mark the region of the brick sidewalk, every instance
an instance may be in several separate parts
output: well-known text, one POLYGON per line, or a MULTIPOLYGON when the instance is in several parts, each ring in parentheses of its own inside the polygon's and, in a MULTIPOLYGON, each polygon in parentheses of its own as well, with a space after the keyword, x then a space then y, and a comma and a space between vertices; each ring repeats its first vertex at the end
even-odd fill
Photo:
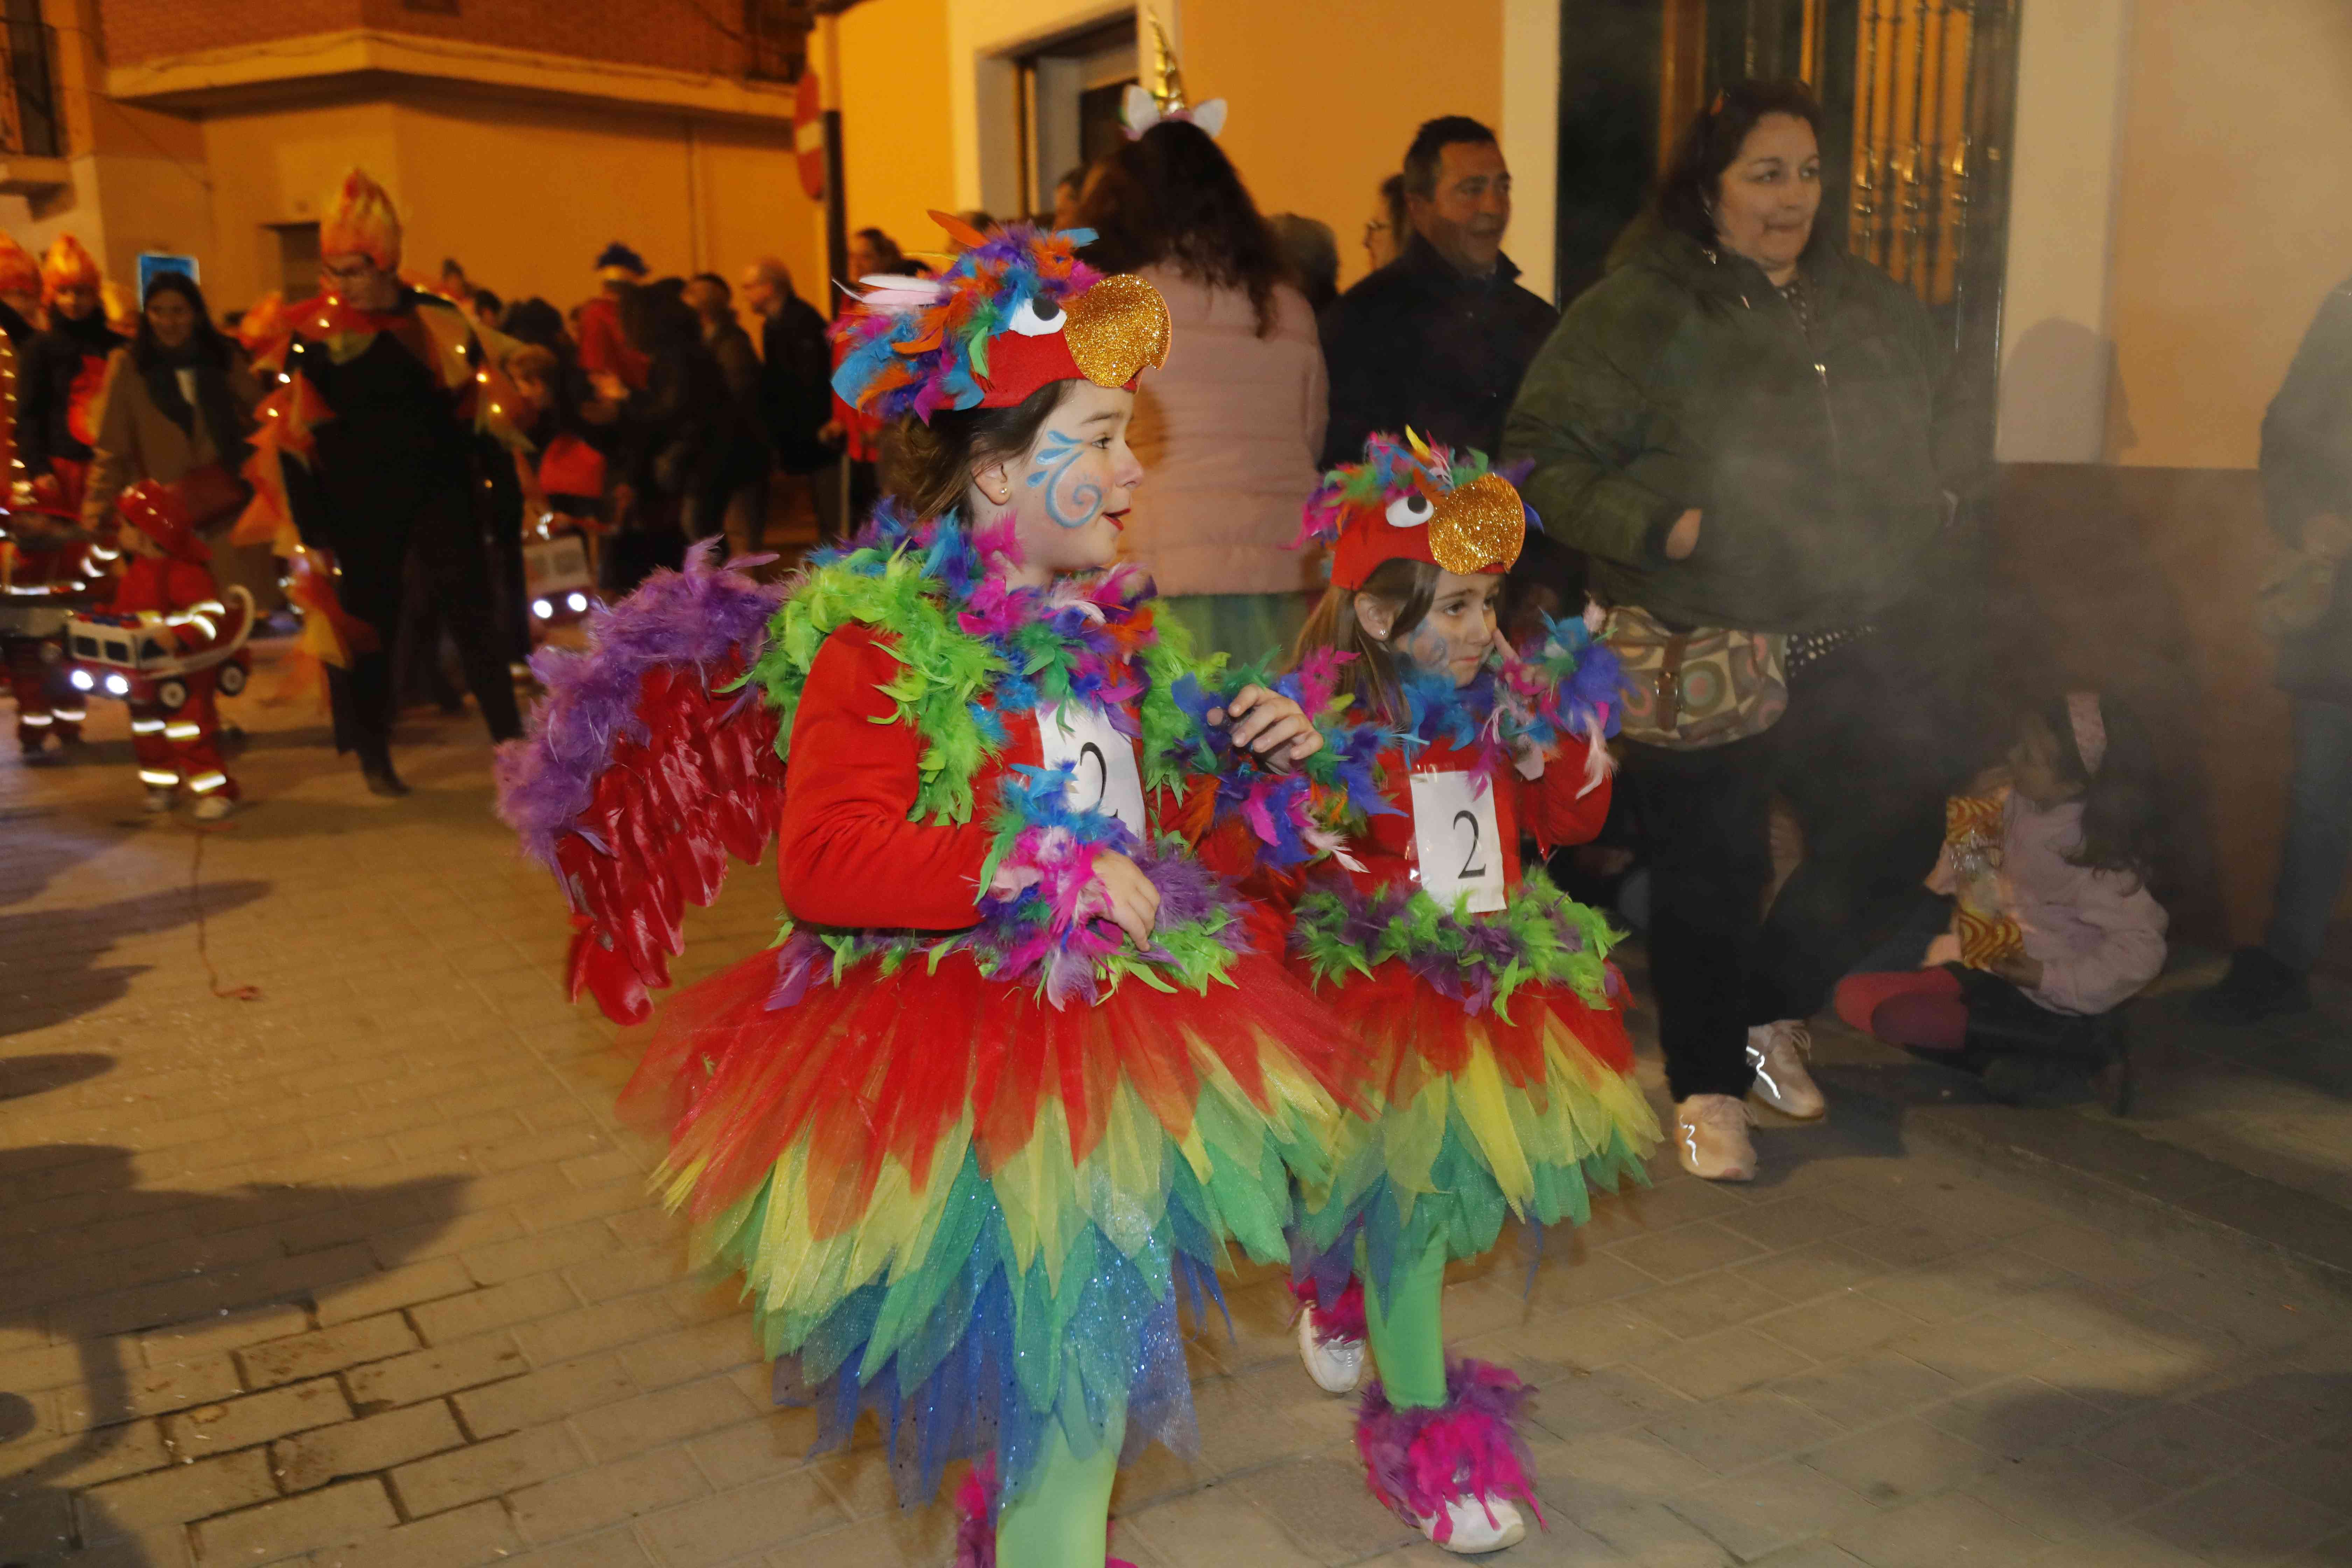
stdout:
MULTIPOLYGON (((610 1111, 627 1059, 605 1025, 559 994, 565 925, 554 891, 488 816, 487 752, 470 722, 436 721, 401 752, 415 799, 374 803, 307 714, 246 699, 239 717, 256 733, 236 770, 260 805, 202 843, 203 931, 223 986, 258 985, 258 1001, 216 999, 198 957, 189 829, 141 817, 119 710, 100 713, 97 755, 72 768, 0 767, 0 1563, 415 1565, 943 1565, 952 1554, 945 1510, 898 1513, 874 1449, 807 1460, 808 1417, 770 1408, 767 1371, 731 1289, 685 1277, 679 1232, 645 1196, 651 1154, 610 1111)), ((1456 1274, 1447 1321, 1462 1347, 1512 1364, 1539 1385, 1536 1452, 1551 1530, 1496 1563, 1830 1565, 2352 1563, 2352 1306, 2270 1250, 2200 1226, 2085 1211, 2075 1190, 1959 1157, 1895 1119, 1841 1104, 1827 1127, 1766 1132, 1767 1183, 1715 1188, 1667 1174, 1545 1258, 1530 1290, 1512 1252, 1456 1274)), ((1295 1364, 1278 1280, 1260 1269, 1233 1283, 1234 1337, 1218 1325, 1192 1347, 1203 1442, 1197 1466, 1156 1452, 1122 1482, 1118 1551, 1150 1568, 1446 1562, 1364 1498, 1345 1403, 1318 1396, 1295 1364)), ((689 978, 767 941, 777 909, 761 870, 690 921, 689 978)))

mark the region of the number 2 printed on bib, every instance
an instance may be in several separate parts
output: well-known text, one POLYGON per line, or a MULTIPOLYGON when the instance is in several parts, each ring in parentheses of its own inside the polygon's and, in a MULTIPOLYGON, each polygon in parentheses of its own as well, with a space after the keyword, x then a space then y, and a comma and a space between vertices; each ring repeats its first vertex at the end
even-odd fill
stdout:
POLYGON ((1441 905, 1450 910, 1465 892, 1470 913, 1501 910, 1506 903, 1503 857, 1508 847, 1500 844, 1493 788, 1474 789, 1474 776, 1466 772, 1417 772, 1410 774, 1415 844, 1423 888, 1441 905))
POLYGON ((1066 703, 1053 713, 1039 712, 1038 721, 1044 762, 1047 767, 1070 766, 1073 774, 1065 797, 1072 807, 1118 816, 1139 839, 1145 833, 1144 800, 1133 740, 1116 730, 1099 707, 1066 703))

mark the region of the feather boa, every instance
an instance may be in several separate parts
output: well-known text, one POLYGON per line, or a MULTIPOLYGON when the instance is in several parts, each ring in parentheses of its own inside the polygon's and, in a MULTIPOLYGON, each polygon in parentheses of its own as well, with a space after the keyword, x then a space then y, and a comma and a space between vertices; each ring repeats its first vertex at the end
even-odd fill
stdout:
POLYGON ((927 742, 914 818, 961 822, 973 818, 972 781, 1006 743, 1005 713, 1052 711, 1066 703, 1100 704, 1113 724, 1138 740, 1146 791, 1179 792, 1197 774, 1217 775, 1211 825, 1239 818, 1275 864, 1293 864, 1328 851, 1337 842, 1331 827, 1349 810, 1387 809, 1372 782, 1372 742, 1346 730, 1294 773, 1276 773, 1231 745, 1227 725, 1207 721, 1252 679, 1283 690, 1339 730, 1328 662, 1277 683, 1256 672, 1229 675, 1222 654, 1195 661, 1180 627, 1155 620, 1149 580, 1127 566, 1037 589, 1009 586, 1004 573, 1017 552, 1007 530, 970 533, 952 516, 923 522, 887 500, 847 549, 819 552, 794 584, 770 627, 769 648, 752 672, 779 714, 780 746, 787 744, 801 692, 825 636, 849 623, 869 624, 891 633, 907 675, 890 689, 901 721, 913 723, 927 742))
POLYGON ((1532 1464, 1517 1428, 1528 1395, 1525 1384, 1508 1369, 1465 1358, 1447 1363, 1447 1404, 1434 1407, 1391 1408, 1379 1382, 1369 1384, 1363 1394, 1355 1439, 1372 1494, 1405 1520, 1416 1523, 1434 1518, 1434 1539, 1443 1544, 1452 1533, 1445 1505, 1465 1497, 1484 1500, 1507 1498, 1520 1502, 1541 1522, 1541 1510, 1532 1491, 1532 1464))
POLYGON ((1326 1292, 1317 1278, 1294 1278, 1289 1288, 1295 1303, 1301 1311, 1313 1310, 1313 1332, 1318 1344, 1360 1343, 1367 1340, 1368 1330, 1362 1282, 1350 1273, 1337 1292, 1326 1292))
POLYGON ((1595 637, 1591 615, 1585 617, 1547 621, 1544 639, 1529 649, 1492 658, 1469 685, 1458 688, 1444 673, 1413 671, 1403 676, 1399 693, 1404 710, 1397 735, 1409 763, 1418 751, 1434 743, 1476 752, 1472 772, 1483 784, 1510 757, 1557 747, 1566 735, 1579 735, 1588 742, 1586 791, 1597 786, 1613 766, 1605 742, 1620 730, 1625 676, 1616 654, 1595 637))
POLYGON ((1575 901, 1538 871, 1531 871, 1503 910, 1479 915, 1444 909, 1416 887, 1392 886, 1367 894, 1343 879, 1316 886, 1299 898, 1291 939, 1292 951, 1307 962, 1318 984, 1336 983, 1391 960, 1402 961, 1433 989, 1461 1005, 1465 1014, 1491 1013, 1507 1021, 1509 1002, 1521 986, 1564 985, 1596 1008, 1612 1005, 1622 984, 1605 958, 1619 938, 1601 913, 1575 901))

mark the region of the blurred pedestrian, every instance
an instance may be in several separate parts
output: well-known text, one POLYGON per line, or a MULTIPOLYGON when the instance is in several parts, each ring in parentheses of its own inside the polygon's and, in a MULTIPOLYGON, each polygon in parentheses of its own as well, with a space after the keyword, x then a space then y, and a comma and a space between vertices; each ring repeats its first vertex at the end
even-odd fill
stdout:
POLYGON ((616 239, 600 253, 594 264, 600 283, 600 293, 578 306, 575 333, 581 364, 614 400, 644 388, 648 367, 643 353, 630 342, 621 324, 621 300, 630 289, 642 285, 649 273, 646 262, 634 249, 616 239))
POLYGON ((1326 466, 1359 460, 1369 435, 1411 428, 1431 442, 1492 451, 1499 445, 1503 421, 1528 364, 1559 320, 1551 305, 1517 284, 1518 269, 1501 250, 1511 213, 1509 171, 1492 131, 1472 119, 1448 115, 1423 124, 1406 153, 1402 179, 1411 226, 1395 261, 1355 284, 1335 304, 1323 326, 1330 384, 1330 416, 1322 455, 1326 466))
POLYGON ((1330 227, 1318 220, 1290 213, 1274 215, 1268 221, 1276 245, 1292 283, 1300 289, 1311 310, 1318 315, 1338 299, 1339 257, 1336 237, 1330 227))
POLYGON ((1122 554, 1145 565, 1160 586, 1163 611, 1186 624, 1202 651, 1224 650, 1240 661, 1287 649, 1311 609, 1312 562, 1289 547, 1304 501, 1316 486, 1327 391, 1314 315, 1301 292, 1288 281, 1271 232, 1231 163, 1208 132, 1185 120, 1159 121, 1108 155, 1079 216, 1099 237, 1085 254, 1106 272, 1134 272, 1153 283, 1166 301, 1178 347, 1139 401, 1127 439, 1150 480, 1121 538, 1122 554))
POLYGON ((621 471, 613 538, 604 558, 607 586, 617 595, 632 590, 657 567, 676 568, 683 563, 690 513, 723 514, 722 458, 732 401, 724 374, 704 341, 701 320, 685 302, 682 280, 667 279, 630 289, 621 300, 622 322, 630 346, 646 359, 646 385, 628 395, 622 411, 621 471))
POLYGON ((1055 187, 1052 227, 1058 232, 1078 226, 1080 209, 1087 176, 1087 165, 1080 164, 1073 166, 1063 174, 1055 187))
POLYGON ((1411 231, 1405 192, 1405 182, 1402 174, 1391 174, 1378 186, 1373 212, 1367 221, 1361 237, 1370 271, 1377 271, 1397 259, 1411 231))
POLYGON ((730 556, 744 556, 764 549, 772 451, 759 414, 762 363, 748 333, 736 317, 730 286, 716 273, 702 273, 688 281, 683 299, 701 322, 703 342, 717 363, 727 387, 728 404, 718 439, 722 448, 714 459, 718 469, 688 514, 688 534, 693 540, 723 531, 730 556))
POLYGON ((761 357, 756 403, 762 427, 777 465, 796 488, 808 490, 822 537, 841 538, 847 532, 837 468, 842 458, 840 441, 823 438, 832 412, 831 354, 824 315, 797 294, 790 271, 780 259, 769 256, 753 263, 744 273, 743 297, 761 324, 761 357))
POLYGON ((244 586, 265 614, 277 601, 276 574, 265 545, 236 546, 228 538, 249 494, 240 475, 261 391, 240 347, 215 328, 199 286, 184 273, 157 274, 147 288, 142 318, 134 340, 114 353, 109 363, 82 510, 84 529, 101 533, 119 497, 129 485, 147 479, 175 487, 174 514, 185 516, 220 586, 244 586))
POLYGON ((1643 684, 1625 717, 1625 766, 1653 861, 1650 954, 1682 1163, 1701 1177, 1746 1181, 1756 1171, 1747 1097, 1801 1120, 1825 1109, 1806 1068, 1807 1024, 1840 977, 1889 933, 1937 857, 1954 721, 1901 628, 1948 578, 1946 521, 1984 477, 1933 323, 1916 296, 1839 246, 1815 221, 1822 205, 1819 106, 1803 83, 1748 81, 1722 91, 1678 139, 1659 192, 1657 231, 1577 302, 1533 365, 1511 411, 1503 457, 1535 463, 1522 489, 1549 533, 1592 557, 1598 593, 1614 608, 1608 636, 1643 684), (1763 914, 1772 868, 1767 812, 1778 795, 1802 828, 1805 858, 1763 914))
POLYGON ((2284 836, 2270 922, 2263 943, 2238 950, 2222 982, 2196 999, 2195 1011, 2209 1022, 2243 1024, 2311 1008, 2308 975, 2318 961, 2352 861, 2352 585, 2344 563, 2352 552, 2352 279, 2329 295, 2310 326, 2263 420, 2260 460, 2267 520, 2284 551, 2266 584, 2259 614, 2264 630, 2279 639, 2276 680, 2291 700, 2293 745, 2284 836))
POLYGON ((41 263, 47 326, 27 343, 17 371, 16 454, 39 510, 78 523, 108 362, 124 340, 110 324, 100 304, 100 274, 96 261, 75 236, 64 233, 54 241, 41 263))

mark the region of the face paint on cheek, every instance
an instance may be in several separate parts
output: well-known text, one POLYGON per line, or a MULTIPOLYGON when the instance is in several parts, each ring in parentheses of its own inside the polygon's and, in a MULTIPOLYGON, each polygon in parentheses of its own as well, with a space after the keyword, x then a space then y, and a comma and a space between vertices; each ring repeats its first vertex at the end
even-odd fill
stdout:
POLYGON ((1024 482, 1031 489, 1043 489, 1047 517, 1056 525, 1071 531, 1084 527, 1099 517, 1108 490, 1093 475, 1076 471, 1088 448, 1076 438, 1049 430, 1037 452, 1034 465, 1024 482))
POLYGON ((1402 649, 1408 658, 1424 669, 1442 670, 1450 663, 1451 647, 1447 638, 1425 621, 1409 636, 1402 649))

